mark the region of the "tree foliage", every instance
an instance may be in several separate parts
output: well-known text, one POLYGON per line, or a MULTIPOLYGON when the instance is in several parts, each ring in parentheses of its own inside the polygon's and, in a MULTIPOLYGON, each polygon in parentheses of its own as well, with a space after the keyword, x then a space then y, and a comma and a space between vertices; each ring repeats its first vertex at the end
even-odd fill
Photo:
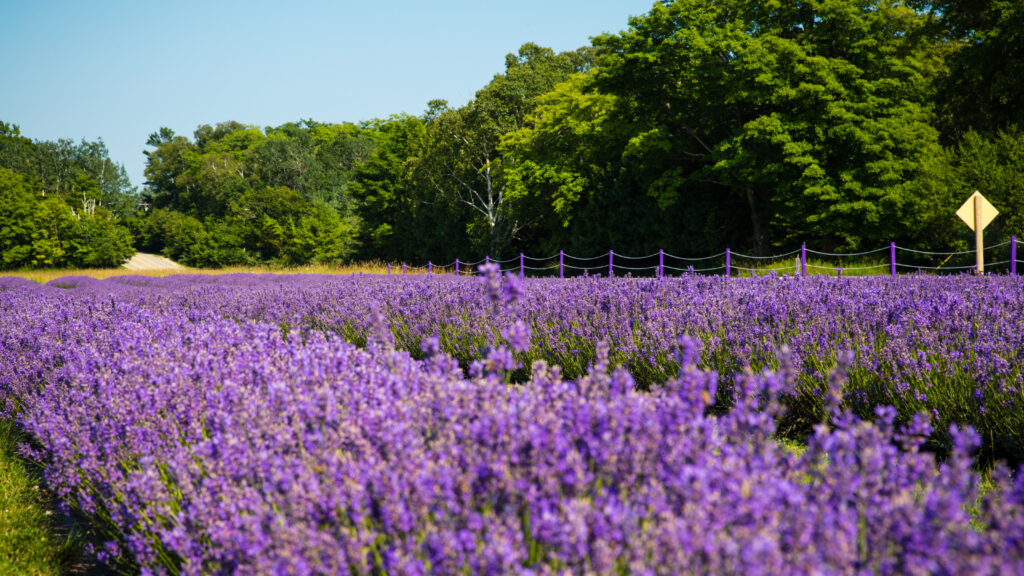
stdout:
POLYGON ((374 139, 355 125, 326 125, 310 121, 263 129, 235 122, 199 126, 190 140, 162 127, 148 139, 146 200, 153 210, 143 215, 137 226, 139 245, 195 266, 241 265, 268 262, 290 265, 318 262, 341 262, 355 253, 358 221, 349 189, 352 171, 372 154, 374 139))
POLYGON ((987 135, 1016 126, 1024 126, 1024 92, 1020 87, 1024 71, 1024 4, 1018 0, 938 0, 929 3, 938 28, 945 34, 950 45, 949 74, 940 79, 940 93, 937 101, 940 112, 940 125, 950 141, 955 141, 971 130, 987 135))
POLYGON ((136 197, 123 168, 110 160, 103 141, 75 144, 68 140, 34 141, 22 136, 18 126, 0 122, 0 269, 51 267, 117 267, 133 255, 132 238, 124 224, 124 216, 133 213, 136 197))
POLYGON ((117 254, 119 230, 130 230, 139 249, 159 251, 190 265, 337 262, 353 258, 424 262, 568 251, 590 255, 610 250, 644 255, 662 248, 681 255, 708 255, 727 247, 764 254, 803 243, 840 252, 875 248, 890 241, 932 249, 965 247, 966 234, 952 213, 975 188, 984 192, 1002 212, 989 234, 1020 233, 1024 193, 1021 158, 1024 105, 1017 80, 1024 72, 1024 4, 1013 0, 663 0, 629 21, 622 33, 597 35, 588 46, 563 54, 529 42, 506 56, 503 69, 461 106, 434 99, 419 116, 400 114, 356 124, 305 120, 264 128, 232 121, 199 126, 189 138, 162 127, 147 140, 146 186, 140 199, 101 142, 36 142, 22 136, 17 126, 0 122, 0 166, 8 169, 2 184, 7 227, 0 233, 6 267, 92 262, 86 252, 117 254))

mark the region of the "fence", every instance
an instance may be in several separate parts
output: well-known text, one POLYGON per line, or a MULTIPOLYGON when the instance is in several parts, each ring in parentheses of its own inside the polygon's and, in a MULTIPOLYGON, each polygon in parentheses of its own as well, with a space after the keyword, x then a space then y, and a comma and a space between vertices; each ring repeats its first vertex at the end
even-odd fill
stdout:
MULTIPOLYGON (((453 272, 458 275, 473 271, 473 267, 482 264, 498 264, 501 272, 517 272, 522 278, 528 271, 533 275, 553 275, 556 270, 559 278, 576 273, 605 273, 611 278, 619 271, 640 275, 652 273, 658 278, 674 272, 706 274, 720 272, 724 275, 764 273, 765 269, 736 265, 736 261, 771 262, 794 257, 794 273, 806 277, 808 268, 829 271, 837 274, 888 269, 891 276, 896 276, 900 270, 919 272, 959 272, 976 269, 977 264, 963 265, 946 265, 953 257, 977 254, 975 250, 948 252, 933 252, 901 247, 890 241, 889 246, 856 253, 835 253, 812 250, 803 245, 798 249, 778 255, 758 256, 734 252, 729 249, 714 255, 702 257, 684 257, 671 254, 663 250, 644 256, 629 256, 618 254, 611 250, 606 254, 590 257, 578 257, 561 252, 541 259, 520 253, 517 258, 493 259, 488 256, 474 262, 467 262, 457 259, 453 262, 436 266, 430 261, 424 266, 409 266, 401 262, 401 274, 423 271, 428 274, 453 272), (888 253, 888 262, 863 266, 842 267, 808 264, 808 254, 826 258, 865 258, 888 253), (936 266, 899 262, 896 255, 901 252, 908 253, 918 260, 945 257, 942 263, 936 266), (657 256, 657 265, 637 266, 645 261, 652 261, 657 256), (566 263, 566 259, 577 264, 602 261, 594 265, 578 265, 566 263), (527 260, 531 263, 549 263, 541 266, 527 265, 527 260), (669 265, 672 263, 690 263, 683 267, 669 265), (627 261, 631 265, 617 264, 616 259, 627 261)), ((991 253, 1003 247, 1010 246, 1008 259, 984 264, 987 269, 1007 265, 1010 274, 1016 275, 1018 262, 1017 253, 1018 239, 1015 235, 1009 240, 984 249, 991 253)), ((387 263, 387 274, 392 274, 392 265, 387 263)))

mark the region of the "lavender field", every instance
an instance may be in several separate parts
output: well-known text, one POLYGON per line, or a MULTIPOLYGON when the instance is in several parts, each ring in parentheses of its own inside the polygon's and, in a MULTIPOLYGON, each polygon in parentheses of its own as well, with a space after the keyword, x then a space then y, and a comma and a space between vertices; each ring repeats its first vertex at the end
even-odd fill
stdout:
POLYGON ((35 440, 22 451, 44 466, 45 479, 66 505, 87 515, 108 535, 96 552, 106 562, 147 574, 1024 574, 1024 367, 1024 283, 1013 277, 786 278, 540 279, 500 278, 493 270, 483 276, 209 276, 62 278, 45 285, 0 277, 0 409, 35 440))

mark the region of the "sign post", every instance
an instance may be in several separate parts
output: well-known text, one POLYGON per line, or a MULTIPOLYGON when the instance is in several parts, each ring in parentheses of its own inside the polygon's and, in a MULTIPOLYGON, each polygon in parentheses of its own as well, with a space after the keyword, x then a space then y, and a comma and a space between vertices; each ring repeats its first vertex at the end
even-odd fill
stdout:
POLYGON ((987 201, 979 192, 975 191, 956 212, 957 216, 962 220, 975 232, 976 246, 977 272, 980 275, 984 273, 983 239, 983 229, 999 214, 998 210, 987 201))

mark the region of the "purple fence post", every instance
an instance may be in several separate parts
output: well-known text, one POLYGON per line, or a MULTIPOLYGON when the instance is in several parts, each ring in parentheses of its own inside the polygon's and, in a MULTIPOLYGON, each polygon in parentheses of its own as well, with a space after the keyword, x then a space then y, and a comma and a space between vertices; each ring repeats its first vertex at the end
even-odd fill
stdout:
POLYGON ((1016 236, 1011 236, 1011 268, 1010 270, 1012 275, 1016 275, 1016 260, 1017 262, 1016 254, 1017 240, 1016 236))
POLYGON ((455 263, 455 272, 457 276, 460 274, 460 265, 459 260, 460 259, 456 258, 455 263))
POLYGON ((560 279, 564 279, 564 251, 560 249, 559 256, 559 275, 560 279))
POLYGON ((726 278, 730 277, 731 273, 731 250, 728 248, 726 248, 725 253, 726 257, 725 264, 725 274, 726 278))
POLYGON ((489 256, 485 256, 485 265, 488 265, 488 267, 490 263, 489 256))
POLYGON ((405 275, 406 273, 406 265, 403 261, 402 266, 402 274, 405 275))
POLYGON ((806 277, 807 273, 806 268, 806 245, 802 243, 801 250, 801 276, 806 277))
POLYGON ((524 255, 521 251, 520 256, 520 270, 519 277, 522 279, 524 276, 524 255))
POLYGON ((613 251, 609 249, 609 275, 608 273, 609 278, 613 277, 613 251))
POLYGON ((432 262, 428 260, 428 275, 431 275, 432 273, 432 262))
POLYGON ((663 279, 664 275, 664 249, 659 249, 659 260, 658 277, 663 279))
POLYGON ((390 275, 391 273, 391 266, 390 261, 387 265, 387 274, 390 275))
POLYGON ((895 243, 890 241, 890 274, 892 277, 896 277, 896 258, 895 243))

